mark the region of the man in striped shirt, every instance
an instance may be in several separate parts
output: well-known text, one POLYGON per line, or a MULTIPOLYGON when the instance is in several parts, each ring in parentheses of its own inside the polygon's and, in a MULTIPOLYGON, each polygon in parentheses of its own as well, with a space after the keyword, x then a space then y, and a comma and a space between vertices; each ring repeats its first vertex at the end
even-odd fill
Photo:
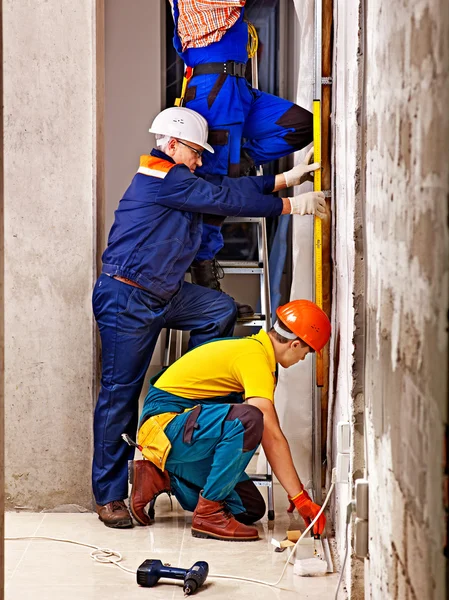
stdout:
MULTIPOLYGON (((310 112, 289 101, 253 88, 245 78, 246 65, 248 58, 248 24, 244 19, 245 0, 170 0, 175 25, 174 44, 176 50, 187 66, 193 69, 193 75, 189 80, 184 99, 184 105, 202 114, 209 123, 209 142, 216 152, 207 156, 198 170, 199 175, 216 174, 237 177, 252 167, 276 160, 308 145, 313 140, 313 120, 310 112)), ((224 219, 215 215, 204 215, 202 244, 191 267, 192 281, 203 286, 220 290, 215 256, 224 245, 220 227, 224 219)), ((249 306, 237 303, 239 316, 251 316, 254 310, 249 306)))

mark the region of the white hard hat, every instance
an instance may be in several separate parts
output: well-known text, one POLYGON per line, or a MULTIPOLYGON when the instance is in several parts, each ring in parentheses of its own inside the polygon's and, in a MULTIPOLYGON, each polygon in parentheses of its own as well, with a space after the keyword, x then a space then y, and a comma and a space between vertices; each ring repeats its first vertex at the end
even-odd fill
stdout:
POLYGON ((171 107, 160 112, 155 118, 149 130, 150 133, 164 135, 195 143, 214 154, 214 149, 207 143, 208 133, 208 127, 207 122, 202 115, 190 109, 183 107, 171 107))

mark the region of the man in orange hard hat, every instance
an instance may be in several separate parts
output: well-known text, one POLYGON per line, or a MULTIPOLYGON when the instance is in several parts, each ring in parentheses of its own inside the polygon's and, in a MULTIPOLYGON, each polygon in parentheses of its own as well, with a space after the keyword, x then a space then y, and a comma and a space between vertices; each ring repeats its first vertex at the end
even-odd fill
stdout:
MULTIPOLYGON (((265 514, 265 503, 256 486, 245 473, 245 469, 261 442, 273 471, 302 517, 308 522, 316 517, 320 509, 308 496, 295 469, 288 442, 281 430, 274 403, 277 364, 287 368, 301 361, 311 352, 320 352, 330 338, 331 328, 328 316, 315 304, 307 300, 294 300, 277 309, 278 319, 268 333, 263 330, 249 337, 212 340, 193 349, 164 371, 152 379, 149 392, 145 400, 139 427, 138 441, 145 459, 130 463, 130 478, 133 485, 130 501, 131 513, 140 524, 147 525, 151 522, 145 508, 150 501, 152 514, 155 497, 162 492, 172 492, 183 508, 193 512, 192 535, 231 541, 248 541, 258 539, 258 530, 251 525, 265 514)), ((314 526, 314 534, 322 534, 326 520, 322 514, 314 526)))

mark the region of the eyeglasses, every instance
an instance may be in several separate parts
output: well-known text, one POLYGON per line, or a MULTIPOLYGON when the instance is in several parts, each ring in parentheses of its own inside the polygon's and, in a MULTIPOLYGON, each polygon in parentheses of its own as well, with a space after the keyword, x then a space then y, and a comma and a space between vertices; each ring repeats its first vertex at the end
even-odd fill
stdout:
POLYGON ((186 143, 178 139, 177 141, 184 146, 188 147, 190 149, 200 158, 201 158, 204 150, 198 150, 194 148, 186 143))

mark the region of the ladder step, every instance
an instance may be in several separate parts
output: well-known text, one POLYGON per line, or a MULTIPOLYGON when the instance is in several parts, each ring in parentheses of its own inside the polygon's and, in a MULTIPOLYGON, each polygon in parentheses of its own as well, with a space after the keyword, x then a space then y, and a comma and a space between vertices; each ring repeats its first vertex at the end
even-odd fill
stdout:
POLYGON ((251 474, 250 478, 256 486, 271 487, 273 483, 272 478, 272 476, 267 474, 265 475, 255 474, 251 474))
POLYGON ((266 319, 265 315, 256 313, 250 317, 246 317, 240 318, 237 319, 237 324, 241 326, 249 326, 253 327, 257 326, 262 327, 266 324, 266 319))
POLYGON ((258 261, 220 261, 220 265, 223 270, 224 274, 242 274, 246 275, 263 274, 263 263, 258 261))
POLYGON ((264 218, 262 217, 227 217, 225 223, 260 223, 262 222, 264 218))
POLYGON ((259 275, 263 273, 263 268, 223 268, 223 272, 226 274, 252 275, 259 275))
POLYGON ((246 320, 242 320, 242 321, 238 320, 237 323, 238 326, 247 327, 264 327, 266 323, 266 322, 265 318, 264 320, 251 320, 253 321, 246 320))
POLYGON ((263 263, 258 261, 238 261, 220 260, 219 263, 222 268, 254 268, 263 267, 263 263))

